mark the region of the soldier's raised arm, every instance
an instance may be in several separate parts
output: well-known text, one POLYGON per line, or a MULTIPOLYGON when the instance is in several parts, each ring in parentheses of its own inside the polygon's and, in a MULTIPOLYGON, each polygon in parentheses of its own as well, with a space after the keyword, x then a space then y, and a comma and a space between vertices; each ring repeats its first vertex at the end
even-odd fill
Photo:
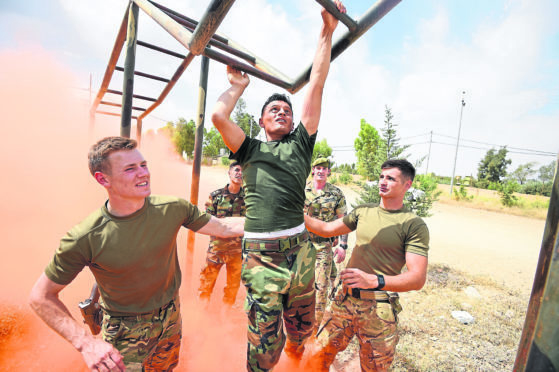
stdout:
MULTIPOLYGON (((320 118, 323 92, 330 65, 332 41, 332 35, 339 21, 324 8, 321 13, 323 21, 318 44, 314 59, 309 82, 309 86, 304 99, 301 120, 309 135, 313 135, 317 130, 320 118)), ((346 9, 340 0, 334 0, 340 12, 345 13, 346 9)))

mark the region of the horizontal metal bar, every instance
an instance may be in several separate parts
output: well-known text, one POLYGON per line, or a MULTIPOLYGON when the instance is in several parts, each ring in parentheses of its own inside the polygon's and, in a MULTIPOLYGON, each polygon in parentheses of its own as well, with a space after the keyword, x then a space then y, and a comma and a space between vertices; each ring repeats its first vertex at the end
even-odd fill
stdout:
MULTIPOLYGON (((238 57, 248 62, 253 65, 258 65, 257 57, 240 49, 236 49, 231 43, 231 40, 222 35, 215 33, 209 41, 208 44, 238 57)), ((150 2, 164 11, 167 15, 178 23, 186 27, 193 32, 198 24, 198 22, 171 10, 151 1, 150 2)))
MULTIPOLYGON (((120 113, 116 113, 104 111, 98 110, 97 109, 96 113, 101 114, 112 116, 115 116, 120 117, 121 115, 120 113)), ((137 117, 135 116, 131 116, 132 119, 137 119, 137 117)))
MULTIPOLYGON (((171 17, 187 27, 191 30, 194 31, 194 30, 198 24, 198 22, 169 8, 168 8, 150 0, 147 0, 155 6, 160 9, 171 17), (184 21, 184 23, 179 21, 179 20, 184 21)), ((214 34, 213 36, 215 39, 224 43, 227 43, 227 39, 219 34, 214 34)))
POLYGON ((286 90, 291 88, 291 83, 283 80, 277 77, 255 68, 252 66, 239 61, 209 48, 206 48, 203 54, 207 57, 222 63, 233 67, 248 74, 259 78, 263 80, 278 86, 286 90))
POLYGON ((184 46, 189 50, 189 45, 192 37, 191 32, 183 27, 178 23, 171 18, 161 10, 156 7, 147 0, 131 0, 135 3, 147 14, 162 27, 184 46))
MULTIPOLYGON (((157 100, 154 98, 148 97, 135 94, 134 93, 133 98, 135 98, 140 99, 148 101, 154 102, 157 100)), ((122 95, 122 92, 117 90, 109 89, 107 89, 107 93, 117 94, 118 95, 122 95)))
MULTIPOLYGON (((143 10, 149 15, 178 41, 189 50, 192 37, 187 30, 174 20, 147 0, 132 0, 143 10)), ((275 76, 269 74, 237 60, 206 47, 203 53, 207 57, 228 65, 230 65, 259 78, 266 81, 279 86, 285 89, 291 88, 291 83, 275 76)))
POLYGON ((145 117, 161 104, 168 94, 172 89, 180 77, 189 65, 195 56, 191 53, 189 53, 178 67, 170 81, 165 87, 156 101, 143 113, 139 116, 139 120, 141 120, 145 117))
POLYGON ((338 10, 336 5, 330 0, 314 0, 324 7, 327 11, 333 15, 340 21, 347 26, 350 32, 354 32, 357 30, 358 26, 357 22, 355 21, 345 13, 342 13, 338 10))
POLYGON ((94 113, 107 90, 111 80, 114 69, 117 63, 124 44, 126 39, 127 28, 128 22, 128 7, 127 7, 116 38, 111 54, 110 58, 105 71, 102 83, 95 99, 92 105, 90 110, 90 114, 94 113))
MULTIPOLYGON (((122 107, 122 104, 111 102, 105 101, 101 101, 100 103, 101 105, 105 105, 117 107, 122 107)), ((141 107, 133 106, 132 105, 132 109, 135 110, 142 111, 146 111, 146 109, 141 107)))
POLYGON ((154 50, 182 59, 183 59, 187 56, 162 48, 157 46, 149 43, 138 40, 136 44, 153 50, 154 50))
MULTIPOLYGON (((398 4, 402 0, 380 0, 374 4, 358 22, 358 29, 354 32, 349 32, 349 31, 336 41, 332 48, 331 55, 331 60, 333 60, 349 47, 354 42, 398 4)), ((303 87, 309 80, 312 67, 312 63, 307 69, 305 69, 293 83, 290 92, 295 93, 303 87)))
POLYGON ((194 55, 198 55, 202 54, 212 36, 217 30, 217 29, 229 11, 235 0, 212 0, 202 18, 196 27, 192 35, 192 38, 190 42, 190 50, 194 55))
MULTIPOLYGON (((158 76, 145 73, 137 71, 134 71, 134 75, 145 77, 151 79, 156 80, 167 83, 169 82, 169 79, 163 78, 158 76)), ((124 68, 117 66, 116 68, 115 66, 115 70, 124 72, 124 68)))

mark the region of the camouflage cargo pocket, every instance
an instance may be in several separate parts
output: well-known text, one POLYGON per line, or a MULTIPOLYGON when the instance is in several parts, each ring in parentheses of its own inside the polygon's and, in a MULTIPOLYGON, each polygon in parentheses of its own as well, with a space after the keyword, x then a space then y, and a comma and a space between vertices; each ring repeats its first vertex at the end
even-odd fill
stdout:
POLYGON ((117 339, 121 336, 124 331, 123 323, 121 318, 115 317, 111 317, 105 313, 104 318, 102 324, 102 336, 104 341, 114 344, 117 339))
POLYGON ((382 320, 389 323, 394 323, 396 322, 395 313, 394 313, 392 305, 389 303, 381 302, 377 302, 376 307, 376 312, 378 317, 382 320))

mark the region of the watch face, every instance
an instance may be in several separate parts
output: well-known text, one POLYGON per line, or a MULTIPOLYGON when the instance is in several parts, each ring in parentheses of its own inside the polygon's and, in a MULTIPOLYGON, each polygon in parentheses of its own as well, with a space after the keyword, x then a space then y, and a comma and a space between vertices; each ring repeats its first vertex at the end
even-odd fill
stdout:
POLYGON ((378 287, 376 288, 381 289, 385 286, 385 281, 383 275, 377 275, 378 281, 378 287))

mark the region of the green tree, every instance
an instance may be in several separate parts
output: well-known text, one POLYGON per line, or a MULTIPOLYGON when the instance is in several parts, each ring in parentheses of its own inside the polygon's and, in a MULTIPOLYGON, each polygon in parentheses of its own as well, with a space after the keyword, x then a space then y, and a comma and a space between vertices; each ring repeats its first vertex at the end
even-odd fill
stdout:
POLYGON ((408 145, 402 146, 398 145, 400 140, 397 134, 397 124, 393 123, 393 119, 394 117, 389 107, 385 105, 385 113, 384 126, 381 131, 385 146, 384 145, 385 160, 399 158, 404 151, 410 146, 408 145))
POLYGON ((519 165, 511 174, 512 178, 514 178, 521 185, 525 184, 528 178, 536 172, 534 168, 536 164, 535 162, 530 162, 528 163, 519 165))
POLYGON ((500 183, 507 175, 506 169, 509 164, 511 164, 511 160, 506 158, 508 151, 505 146, 498 150, 492 149, 488 150, 484 158, 480 162, 478 168, 478 180, 487 183, 491 182, 500 183))
POLYGON ((320 141, 315 143, 312 156, 311 163, 316 159, 322 157, 329 158, 332 154, 332 149, 327 143, 327 141, 328 140, 324 139, 320 141))
POLYGON ((368 180, 377 179, 380 173, 380 167, 384 159, 384 154, 382 151, 384 147, 384 143, 377 130, 372 125, 367 123, 365 119, 361 119, 360 131, 354 143, 354 147, 356 151, 358 172, 368 180))
POLYGON ((538 179, 544 183, 551 182, 553 179, 556 165, 556 161, 552 161, 547 165, 541 166, 538 170, 538 179))
POLYGON ((247 136, 252 138, 256 138, 260 132, 261 128, 258 123, 254 118, 254 116, 247 113, 246 110, 246 102, 240 97, 235 108, 233 120, 243 131, 247 136))
POLYGON ((209 157, 215 157, 219 155, 220 149, 227 148, 220 133, 213 127, 208 131, 204 130, 204 134, 203 147, 202 152, 204 156, 209 157))
POLYGON ((172 142, 175 146, 176 151, 181 155, 186 154, 187 157, 191 158, 193 153, 194 148, 195 136, 195 124, 193 120, 187 122, 184 118, 180 118, 175 122, 168 122, 164 128, 162 128, 163 133, 169 136, 172 142))

